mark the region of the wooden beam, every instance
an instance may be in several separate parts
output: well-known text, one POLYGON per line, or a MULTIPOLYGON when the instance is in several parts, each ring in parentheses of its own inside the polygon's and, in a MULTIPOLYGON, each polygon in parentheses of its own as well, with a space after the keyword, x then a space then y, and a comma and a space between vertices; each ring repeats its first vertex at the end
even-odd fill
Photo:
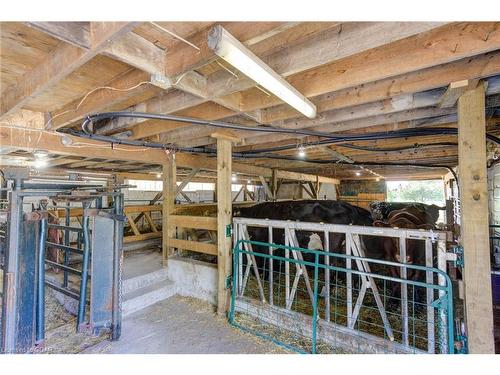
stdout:
POLYGON ((163 265, 165 268, 168 264, 168 259, 171 246, 170 241, 172 238, 175 231, 169 228, 169 219, 173 213, 175 203, 176 179, 176 161, 174 157, 170 156, 167 163, 163 164, 163 172, 162 176, 163 180, 163 198, 164 196, 162 207, 162 253, 163 265))
POLYGON ((112 58, 123 62, 150 74, 163 74, 165 67, 165 51, 155 45, 151 42, 132 32, 127 34, 104 49, 102 53, 112 58))
POLYGON ((186 228, 201 229, 211 230, 216 231, 217 229, 217 219, 214 217, 196 216, 176 215, 172 215, 169 221, 169 225, 176 227, 186 228))
POLYGON ((343 154, 337 151, 333 150, 330 147, 326 146, 322 146, 324 147, 320 147, 320 149, 337 159, 341 161, 345 161, 349 163, 354 163, 354 160, 343 154))
MULTIPOLYGON (((300 72, 310 70, 329 63, 369 50, 431 30, 444 25, 444 23, 408 22, 393 23, 389 22, 351 22, 340 24, 334 28, 314 38, 278 51, 268 56, 263 56, 263 61, 279 74, 285 77, 291 76, 300 72)), ((209 79, 209 83, 213 92, 216 97, 227 95, 233 92, 245 90, 255 85, 250 79, 230 77, 222 72, 218 72, 209 79)))
POLYGON ((232 222, 232 143, 235 139, 229 135, 219 133, 214 135, 217 139, 217 238, 218 260, 218 295, 217 310, 219 314, 225 315, 229 307, 229 302, 230 292, 227 281, 231 274, 231 266, 232 262, 231 251, 231 236, 227 234, 232 222))
POLYGON ((199 169, 197 168, 195 168, 190 171, 190 172, 183 180, 180 185, 176 186, 175 196, 176 196, 183 191, 183 190, 192 179, 199 171, 199 169))
POLYGON ((27 73, 15 84, 7 88, 1 93, 0 106, 0 119, 7 114, 25 105, 29 99, 53 87, 70 74, 100 53, 115 41, 131 31, 136 25, 136 23, 117 22, 91 22, 90 27, 90 49, 84 49, 65 43, 60 43, 45 60, 39 64, 32 70, 27 73))
MULTIPOLYGON (((333 60, 341 59, 369 49, 435 28, 442 24, 438 23, 399 23, 395 25, 391 23, 352 23, 342 26, 337 26, 325 36, 321 35, 311 41, 305 41, 297 46, 293 46, 264 57, 263 61, 285 77, 300 71, 315 68, 333 60), (319 44, 326 47, 317 49, 321 53, 315 52, 312 59, 304 50, 313 51, 319 44), (339 48, 329 48, 334 44, 339 48)), ((225 101, 221 104, 227 104, 230 99, 225 97, 236 92, 248 89, 254 86, 254 82, 242 76, 235 77, 222 70, 211 75, 207 82, 210 99, 218 98, 225 101)), ((150 108, 159 108, 162 113, 171 113, 204 102, 199 97, 189 98, 191 104, 186 104, 186 100, 182 102, 183 107, 177 107, 171 103, 178 101, 174 98, 182 94, 172 93, 168 98, 152 100, 146 105, 150 108), (160 106, 159 101, 165 102, 160 106)), ((233 29, 225 26, 233 35, 242 40, 233 29)), ((128 125, 141 122, 141 120, 128 120, 128 125)), ((188 47, 183 47, 190 56, 194 53, 188 47)), ((242 112, 249 112, 248 108, 241 107, 242 112)), ((165 123, 162 131, 170 130, 165 123)), ((245 105, 243 98, 240 104, 245 105)), ((178 51, 178 59, 182 56, 178 51)), ((161 133, 161 127, 156 134, 161 133)), ((231 108, 235 108, 234 104, 231 108)))
MULTIPOLYGON (((173 48, 167 52, 168 63, 166 69, 167 76, 172 77, 176 77, 190 70, 194 70, 218 58, 208 46, 208 36, 211 28, 207 28, 190 37, 189 41, 198 48, 197 49, 184 43, 179 43, 177 48, 173 48)), ((241 41, 245 42, 270 31, 282 26, 284 23, 276 22, 259 22, 253 23, 251 28, 245 22, 230 22, 222 25, 227 29, 241 41)))
POLYGON ((268 197, 268 199, 275 200, 276 198, 271 190, 264 177, 263 176, 259 176, 259 178, 264 189, 268 197))
POLYGON ((27 26, 34 28, 50 35, 55 38, 78 47, 87 49, 90 48, 90 22, 26 22, 27 26))
POLYGON ((51 153, 62 155, 73 155, 77 156, 88 157, 91 153, 93 157, 97 158, 117 160, 128 160, 149 163, 154 162, 161 165, 167 158, 164 151, 156 149, 149 149, 138 152, 136 147, 128 147, 126 146, 114 147, 107 143, 91 140, 86 140, 72 136, 64 136, 68 141, 68 146, 63 145, 62 141, 63 135, 51 132, 41 132, 36 129, 26 129, 9 126, 0 121, 0 142, 3 146, 7 146, 32 152, 36 149, 41 149, 46 150, 51 153))
POLYGON ((136 69, 130 69, 132 70, 110 81, 105 85, 118 89, 116 90, 103 89, 95 91, 82 102, 83 98, 80 98, 51 113, 52 118, 50 122, 52 129, 58 129, 62 127, 73 123, 83 118, 87 115, 97 112, 112 108, 128 100, 133 96, 144 95, 145 92, 150 91, 152 96, 156 95, 157 91, 151 89, 151 85, 143 83, 150 81, 150 74, 136 69))
POLYGON ((468 90, 473 89, 477 86, 479 79, 474 79, 472 80, 463 80, 455 82, 450 83, 447 89, 443 95, 439 100, 438 107, 443 108, 447 108, 455 106, 460 96, 468 90))
POLYGON ((493 327, 493 318, 491 280, 490 247, 489 240, 488 203, 489 198, 488 193, 486 163, 485 112, 485 88, 483 83, 474 88, 467 91, 458 99, 459 125, 458 129, 459 145, 459 163, 458 167, 460 188, 461 210, 461 227, 462 245, 464 249, 464 266, 465 300, 467 331, 469 351, 475 354, 495 354, 493 327))
MULTIPOLYGON (((113 147, 105 142, 83 139, 74 136, 64 135, 69 145, 63 145, 62 141, 63 135, 52 132, 41 132, 37 129, 20 128, 0 122, 0 141, 3 147, 10 147, 32 152, 37 148, 61 155, 72 155, 84 157, 89 157, 89 150, 94 158, 134 161, 151 164, 152 163, 163 164, 167 159, 167 155, 163 150, 155 149, 146 149, 139 152, 137 147, 125 146, 113 147)), ((218 169, 216 159, 187 153, 176 153, 175 158, 178 166, 188 168, 195 168, 214 171, 218 169)), ((272 177, 272 169, 241 163, 233 163, 234 172, 246 175, 272 177)), ((296 180, 315 181, 316 175, 277 170, 279 178, 296 180)), ((337 179, 321 176, 319 181, 329 183, 340 183, 337 179)))
POLYGON ((171 239, 171 245, 176 248, 197 252, 212 255, 217 255, 217 245, 214 244, 201 242, 184 240, 180 239, 171 239))

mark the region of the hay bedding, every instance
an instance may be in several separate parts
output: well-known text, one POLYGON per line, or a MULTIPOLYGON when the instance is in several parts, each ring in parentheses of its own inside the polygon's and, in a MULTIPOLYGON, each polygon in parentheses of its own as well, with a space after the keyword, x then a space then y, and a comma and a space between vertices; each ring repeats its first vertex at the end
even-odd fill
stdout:
POLYGON ((109 335, 104 333, 96 337, 88 334, 76 333, 76 317, 67 312, 63 306, 58 302, 52 290, 48 288, 46 290, 46 335, 45 348, 39 352, 50 354, 75 354, 80 352, 87 348, 92 346, 107 339, 109 335))
MULTIPOLYGON (((295 333, 285 331, 268 324, 265 324, 246 314, 240 313, 235 316, 236 322, 245 327, 273 338, 279 341, 306 351, 311 352, 311 338, 301 336, 295 333)), ((366 293, 355 328, 360 331, 368 333, 378 337, 386 337, 385 329, 370 288, 366 293)), ((426 306, 408 304, 410 345, 426 351, 427 345, 427 315, 426 306)), ((330 280, 332 284, 330 295, 330 314, 332 322, 346 327, 347 320, 345 276, 330 280)), ((402 342, 402 331, 401 306, 399 299, 392 298, 388 292, 384 299, 383 292, 383 285, 378 285, 395 338, 395 342, 402 342)), ((312 316, 312 305, 306 289, 304 278, 300 277, 296 295, 291 310, 312 316)), ((274 304, 284 308, 285 289, 284 276, 275 275, 273 287, 274 304)), ((256 277, 251 273, 245 291, 245 296, 253 299, 260 300, 256 277)), ((342 343, 334 347, 323 342, 317 341, 317 353, 346 353, 345 349, 341 347, 342 343)), ((324 318, 325 310, 325 298, 320 297, 318 301, 319 318, 324 318)), ((261 281, 263 285, 266 301, 269 297, 269 282, 261 277, 261 281)), ((353 305, 358 295, 357 283, 353 276, 353 305)), ((412 290, 409 286, 408 293, 411 302, 412 290)), ((290 278, 293 282, 294 274, 291 268, 290 278)), ((320 291, 323 285, 321 280, 318 290, 320 291)))

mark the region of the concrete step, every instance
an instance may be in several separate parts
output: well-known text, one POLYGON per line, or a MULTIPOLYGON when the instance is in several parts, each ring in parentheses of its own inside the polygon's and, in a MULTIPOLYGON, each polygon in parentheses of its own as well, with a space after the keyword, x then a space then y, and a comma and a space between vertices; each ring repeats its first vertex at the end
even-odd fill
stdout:
POLYGON ((170 297, 177 293, 173 282, 165 280, 161 280, 157 282, 129 292, 129 293, 124 294, 124 299, 122 305, 122 316, 124 317, 170 297))
POLYGON ((162 268, 155 271, 146 273, 139 276, 134 277, 123 280, 123 293, 126 294, 159 282, 167 280, 168 273, 166 268, 162 268))

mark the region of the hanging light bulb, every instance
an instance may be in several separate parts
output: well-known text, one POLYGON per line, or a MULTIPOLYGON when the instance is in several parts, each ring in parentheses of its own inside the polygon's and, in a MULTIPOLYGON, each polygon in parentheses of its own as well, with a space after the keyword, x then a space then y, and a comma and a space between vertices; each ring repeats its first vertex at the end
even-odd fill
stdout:
POLYGON ((299 146, 298 151, 298 155, 299 157, 304 158, 306 156, 306 152, 304 146, 300 145, 302 146, 299 146))
POLYGON ((157 178, 161 178, 162 176, 162 174, 161 173, 157 173, 156 176, 157 178))
POLYGON ((355 174, 356 176, 360 176, 362 174, 358 171, 356 171, 355 174))
POLYGON ((35 150, 33 153, 36 159, 43 159, 47 157, 48 155, 48 151, 44 150, 35 150))
POLYGON ((35 168, 39 169, 42 168, 46 167, 48 164, 47 160, 43 159, 37 159, 34 164, 35 168))
POLYGON ((234 173, 232 176, 232 182, 236 182, 237 181, 237 177, 234 173))

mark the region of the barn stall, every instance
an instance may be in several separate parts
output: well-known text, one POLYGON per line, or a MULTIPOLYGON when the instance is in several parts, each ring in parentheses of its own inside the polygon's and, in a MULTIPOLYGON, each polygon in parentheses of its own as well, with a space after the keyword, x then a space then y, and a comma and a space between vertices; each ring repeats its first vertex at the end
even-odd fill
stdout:
POLYGON ((494 318, 498 316, 497 174, 500 71, 500 23, 463 22, 1 22, 2 86, 0 124, 2 180, 2 351, 9 352, 222 352, 262 353, 276 350, 317 353, 495 353, 494 318), (445 198, 438 221, 435 205, 388 203, 388 183, 398 181, 440 181, 445 198), (232 338, 238 345, 192 346, 197 336, 178 333, 191 327, 181 318, 202 310, 207 323, 198 325, 197 331, 217 321, 213 335, 232 338), (158 329, 181 336, 172 342, 146 333, 158 329), (144 323, 142 316, 176 316, 168 323, 160 319, 144 323), (52 315, 46 306, 63 309, 52 315), (255 345, 250 334, 262 339, 255 345))

